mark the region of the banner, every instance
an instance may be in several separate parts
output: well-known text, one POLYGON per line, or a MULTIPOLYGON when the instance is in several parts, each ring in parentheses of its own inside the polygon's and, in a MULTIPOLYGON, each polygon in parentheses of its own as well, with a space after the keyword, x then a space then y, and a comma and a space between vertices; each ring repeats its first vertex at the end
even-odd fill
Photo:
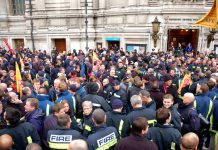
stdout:
POLYGON ((7 39, 3 38, 4 43, 5 43, 12 55, 16 54, 13 52, 15 51, 13 51, 8 43, 7 39))
POLYGON ((19 94, 20 92, 20 98, 22 95, 22 88, 23 84, 22 83, 22 79, 19 67, 17 61, 15 65, 16 65, 16 89, 19 94))
POLYGON ((183 88, 187 86, 192 84, 191 76, 188 74, 186 74, 183 79, 180 85, 179 86, 178 90, 178 94, 182 94, 181 93, 182 88, 183 88))

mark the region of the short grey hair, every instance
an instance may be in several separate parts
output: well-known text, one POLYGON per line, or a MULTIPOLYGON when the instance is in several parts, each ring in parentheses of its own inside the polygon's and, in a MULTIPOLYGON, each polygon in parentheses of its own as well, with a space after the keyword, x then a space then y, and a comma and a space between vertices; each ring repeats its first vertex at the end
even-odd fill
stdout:
POLYGON ((104 119, 106 119, 106 115, 104 111, 102 109, 98 108, 99 109, 95 109, 93 112, 92 117, 96 124, 97 125, 103 125, 104 124, 106 120, 104 119))
POLYGON ((130 100, 132 106, 133 105, 142 104, 142 100, 140 96, 138 95, 133 95, 130 100))
POLYGON ((185 96, 189 98, 192 103, 195 99, 195 97, 193 93, 190 93, 188 92, 184 94, 184 98, 185 96))
POLYGON ((82 103, 82 107, 87 106, 87 105, 91 107, 92 109, 93 105, 91 101, 85 101, 82 103))
POLYGON ((146 90, 141 90, 139 93, 143 96, 150 97, 150 93, 146 90))

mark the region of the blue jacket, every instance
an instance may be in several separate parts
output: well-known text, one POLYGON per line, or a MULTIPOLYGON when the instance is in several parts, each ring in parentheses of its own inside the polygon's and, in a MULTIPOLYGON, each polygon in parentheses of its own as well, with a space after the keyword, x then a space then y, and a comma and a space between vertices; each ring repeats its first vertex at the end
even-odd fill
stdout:
POLYGON ((211 124, 211 130, 217 132, 218 132, 218 99, 215 99, 213 102, 213 108, 210 122, 211 124))
POLYGON ((50 100, 49 102, 49 96, 47 95, 38 94, 37 97, 37 98, 39 102, 39 108, 41 108, 43 113, 47 116, 52 113, 52 108, 53 104, 50 100))
POLYGON ((200 94, 196 96, 195 97, 194 106, 196 109, 198 114, 202 114, 205 118, 209 120, 209 116, 210 117, 213 106, 213 104, 211 100, 211 98, 210 98, 205 94, 200 94))
POLYGON ((96 130, 96 132, 88 136, 87 142, 88 144, 89 150, 104 149, 113 150, 115 145, 116 145, 118 140, 119 140, 119 135, 117 131, 114 127, 110 127, 102 126, 100 127, 96 127, 95 132, 96 130))
POLYGON ((152 109, 156 111, 156 103, 153 99, 151 102, 145 105, 144 104, 144 108, 147 108, 152 109))
POLYGON ((211 89, 213 90, 209 90, 207 93, 207 95, 210 99, 211 97, 211 100, 215 100, 217 96, 216 97, 217 94, 215 90, 216 89, 211 89))
POLYGON ((66 92, 61 92, 58 96, 58 100, 57 98, 56 102, 59 103, 63 100, 67 100, 70 105, 70 108, 72 112, 75 112, 76 110, 76 101, 74 95, 70 94, 69 91, 64 91, 66 92))
POLYGON ((38 133, 40 134, 38 135, 42 135, 43 126, 44 120, 45 115, 44 114, 40 108, 36 109, 35 111, 26 113, 25 117, 26 121, 30 123, 36 128, 38 133))
POLYGON ((84 86, 80 86, 80 87, 76 92, 79 96, 80 94, 81 99, 83 99, 87 94, 86 90, 85 90, 84 86))

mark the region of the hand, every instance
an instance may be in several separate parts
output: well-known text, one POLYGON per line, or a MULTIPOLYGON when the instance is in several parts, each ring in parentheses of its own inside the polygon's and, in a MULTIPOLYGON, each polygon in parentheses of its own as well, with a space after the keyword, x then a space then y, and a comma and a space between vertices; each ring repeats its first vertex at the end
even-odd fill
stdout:
POLYGON ((12 100, 12 103, 17 104, 19 104, 23 102, 17 98, 14 100, 12 100))

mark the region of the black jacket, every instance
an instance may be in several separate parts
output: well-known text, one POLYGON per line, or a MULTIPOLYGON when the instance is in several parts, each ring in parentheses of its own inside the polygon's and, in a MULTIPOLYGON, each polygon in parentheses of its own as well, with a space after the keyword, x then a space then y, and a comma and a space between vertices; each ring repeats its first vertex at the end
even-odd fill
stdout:
POLYGON ((57 130, 49 130, 47 138, 47 141, 50 149, 60 149, 60 148, 56 148, 58 147, 62 147, 61 148, 62 149, 67 149, 69 144, 72 140, 81 139, 83 139, 83 137, 78 131, 62 127, 58 127, 57 130))
POLYGON ((181 136, 180 132, 171 125, 162 125, 158 124, 154 127, 149 128, 149 130, 147 136, 149 140, 151 140, 157 144, 159 150, 171 150, 172 147, 176 147, 174 148, 179 149, 181 136))
POLYGON ((33 125, 27 122, 23 122, 25 123, 20 123, 17 125, 9 125, 5 126, 5 128, 0 130, 0 135, 7 134, 8 134, 12 137, 14 144, 12 148, 14 150, 22 150, 26 149, 26 147, 29 143, 28 144, 28 139, 32 139, 32 143, 36 143, 40 145, 40 138, 38 134, 36 129, 33 126, 33 125))
POLYGON ((111 107, 110 106, 103 97, 99 96, 96 94, 89 94, 85 96, 82 100, 83 102, 86 101, 91 101, 93 105, 93 109, 100 108, 101 108, 106 112, 111 110, 111 107))
POLYGON ((87 137, 93 132, 94 128, 94 124, 92 120, 92 112, 91 114, 87 116, 85 115, 83 115, 82 122, 83 132, 83 136, 87 137))
POLYGON ((181 133, 184 134, 190 132, 194 132, 198 134, 200 129, 200 118, 198 116, 197 112, 193 107, 193 103, 192 103, 188 105, 184 105, 183 103, 179 103, 178 112, 179 112, 181 116, 181 120, 183 124, 181 129, 181 133))
POLYGON ((111 94, 110 100, 110 104, 112 104, 112 101, 115 99, 120 99, 123 103, 124 106, 128 105, 127 104, 127 94, 124 90, 120 88, 118 91, 116 91, 114 90, 111 94))
POLYGON ((125 114, 121 112, 111 111, 109 112, 107 112, 106 115, 107 116, 106 119, 107 119, 106 122, 107 126, 111 126, 116 128, 120 135, 121 133, 121 131, 123 126, 123 122, 125 117, 125 114))
POLYGON ((145 108, 143 107, 139 108, 133 109, 133 111, 129 113, 126 117, 124 121, 124 123, 122 131, 121 136, 124 137, 128 136, 130 132, 130 127, 135 118, 140 117, 144 117, 148 120, 155 120, 156 118, 156 112, 154 110, 145 108))
POLYGON ((104 86, 102 91, 101 92, 101 96, 104 97, 107 102, 111 101, 110 100, 110 92, 114 91, 113 90, 112 86, 109 84, 108 84, 104 86))

